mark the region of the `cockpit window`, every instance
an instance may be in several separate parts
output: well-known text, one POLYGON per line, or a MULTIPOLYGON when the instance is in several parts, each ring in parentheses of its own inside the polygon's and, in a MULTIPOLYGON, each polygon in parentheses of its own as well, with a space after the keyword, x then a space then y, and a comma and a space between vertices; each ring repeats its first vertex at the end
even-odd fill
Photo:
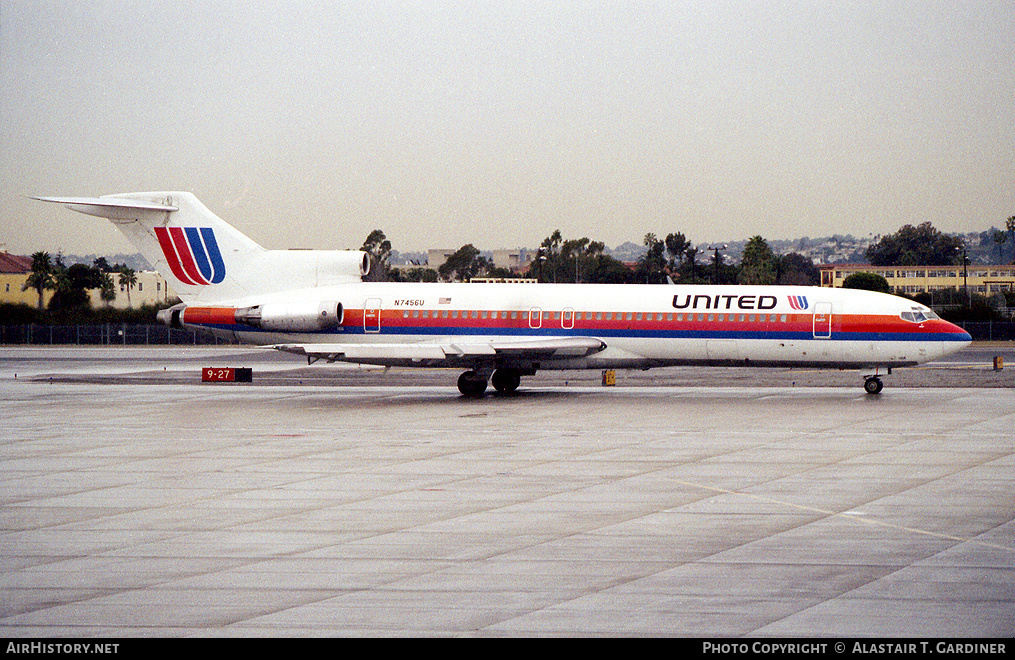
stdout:
POLYGON ((910 322, 919 323, 929 320, 940 318, 931 310, 924 308, 913 307, 910 311, 905 311, 900 314, 902 319, 910 322))

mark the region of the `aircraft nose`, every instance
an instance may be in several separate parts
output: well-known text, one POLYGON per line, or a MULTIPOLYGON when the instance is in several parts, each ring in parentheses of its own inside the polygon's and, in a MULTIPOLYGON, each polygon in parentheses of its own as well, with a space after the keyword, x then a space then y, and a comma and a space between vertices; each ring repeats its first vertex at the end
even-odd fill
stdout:
POLYGON ((953 334, 957 337, 957 341, 962 342, 964 346, 970 344, 972 340, 971 335, 961 327, 950 322, 946 322, 948 326, 946 330, 949 334, 953 334))

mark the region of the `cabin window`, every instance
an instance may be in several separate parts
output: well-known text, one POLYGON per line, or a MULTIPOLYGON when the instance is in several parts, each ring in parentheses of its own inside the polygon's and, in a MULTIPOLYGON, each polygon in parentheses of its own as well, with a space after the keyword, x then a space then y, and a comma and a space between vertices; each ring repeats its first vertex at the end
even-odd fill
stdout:
POLYGON ((780 317, 780 322, 781 322, 785 323, 787 320, 787 316, 786 314, 782 314, 780 317))
POLYGON ((448 310, 442 310, 441 315, 442 318, 448 318, 449 313, 448 310))
POLYGON ((668 312, 666 320, 669 321, 673 321, 673 314, 668 312))
POLYGON ((403 318, 408 318, 410 313, 409 312, 408 310, 404 310, 403 313, 403 318))
POLYGON ((418 318, 420 315, 420 314, 419 310, 413 310, 412 314, 414 318, 418 318))
POLYGON ((725 315, 723 314, 719 314, 717 318, 718 322, 723 322, 725 318, 725 315))
POLYGON ((743 314, 739 314, 738 319, 739 322, 743 322, 745 319, 745 315, 743 314))
POLYGON ((485 310, 481 312, 480 317, 480 318, 485 319, 487 318, 487 310, 486 312, 485 310))
POLYGON ((633 319, 633 313, 629 312, 626 315, 626 320, 630 321, 631 320, 633 319))
POLYGON ((603 313, 601 312, 597 312, 596 315, 596 319, 598 320, 602 320, 603 316, 603 313))
POLYGON ((457 319, 458 317, 458 313, 460 313, 456 310, 453 310, 451 314, 451 316, 453 319, 457 319))
POLYGON ((682 322, 684 319, 684 318, 682 313, 678 314, 677 315, 676 319, 678 322, 682 322))

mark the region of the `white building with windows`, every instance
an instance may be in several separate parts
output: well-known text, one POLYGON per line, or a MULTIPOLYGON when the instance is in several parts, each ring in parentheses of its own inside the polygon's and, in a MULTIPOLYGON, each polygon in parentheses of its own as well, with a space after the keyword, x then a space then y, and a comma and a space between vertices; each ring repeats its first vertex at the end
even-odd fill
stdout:
POLYGON ((964 272, 962 265, 940 266, 875 266, 867 264, 832 264, 819 267, 821 272, 821 287, 841 287, 844 280, 850 275, 857 272, 868 272, 880 275, 886 279, 893 293, 915 294, 945 289, 963 290, 968 283, 969 292, 988 295, 1001 291, 1015 290, 1015 264, 995 265, 969 264, 964 272))

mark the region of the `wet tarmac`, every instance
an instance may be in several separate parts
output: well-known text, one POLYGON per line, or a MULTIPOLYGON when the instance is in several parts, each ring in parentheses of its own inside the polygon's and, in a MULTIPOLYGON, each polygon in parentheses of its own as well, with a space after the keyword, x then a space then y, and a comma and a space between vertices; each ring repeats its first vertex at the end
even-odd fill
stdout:
POLYGON ((857 372, 672 369, 619 374, 617 387, 601 387, 598 373, 538 374, 515 395, 465 399, 455 389, 456 372, 392 370, 301 364, 290 356, 241 348, 0 348, 0 394, 4 401, 0 439, 0 628, 7 637, 256 636, 959 636, 1010 637, 1015 631, 1015 402, 1011 345, 975 345, 947 361, 892 373, 882 395, 865 395, 857 372), (253 384, 200 383, 203 366, 251 366, 253 384), (1003 372, 991 369, 993 355, 1007 356, 1003 372))

